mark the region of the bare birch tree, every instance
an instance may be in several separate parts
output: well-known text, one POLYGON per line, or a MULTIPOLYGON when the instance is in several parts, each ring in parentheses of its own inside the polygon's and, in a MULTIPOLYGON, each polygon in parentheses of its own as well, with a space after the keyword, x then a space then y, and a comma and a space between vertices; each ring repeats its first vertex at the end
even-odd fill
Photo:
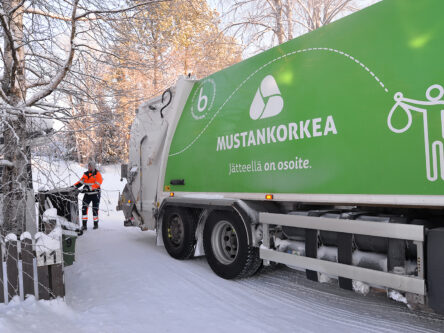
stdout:
POLYGON ((65 97, 71 93, 73 85, 77 83, 75 79, 83 75, 93 77, 98 73, 84 73, 76 63, 81 61, 82 57, 95 51, 102 53, 107 51, 99 44, 107 34, 107 24, 122 19, 122 14, 130 10, 135 12, 149 9, 149 5, 163 0, 142 1, 124 6, 121 1, 77 0, 0 0, 0 33, 3 41, 0 46, 0 68, 2 72, 0 94, 0 117, 3 142, 0 153, 0 164, 3 170, 2 175, 1 188, 3 195, 1 232, 5 234, 10 232, 19 233, 25 230, 26 220, 26 202, 32 181, 30 170, 31 157, 30 148, 32 139, 30 135, 29 119, 62 119, 70 116, 65 97), (95 44, 89 42, 92 35, 99 42, 95 44))
MULTIPOLYGON (((253 46, 258 50, 263 50, 290 40, 297 35, 317 29, 348 13, 355 11, 364 5, 362 1, 354 0, 233 0, 227 8, 225 1, 218 1, 222 9, 222 14, 226 23, 225 30, 239 38, 248 46, 253 46)), ((378 1, 380 0, 371 0, 366 2, 365 6, 378 1)))

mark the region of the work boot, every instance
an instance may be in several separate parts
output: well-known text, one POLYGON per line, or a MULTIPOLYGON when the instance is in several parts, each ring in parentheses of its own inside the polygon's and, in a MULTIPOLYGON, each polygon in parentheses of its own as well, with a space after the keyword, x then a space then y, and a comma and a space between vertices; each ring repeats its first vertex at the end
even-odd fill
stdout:
POLYGON ((94 221, 94 224, 93 229, 98 229, 98 222, 96 221, 94 221))
POLYGON ((83 230, 87 230, 87 222, 85 221, 81 221, 83 222, 82 229, 83 230))

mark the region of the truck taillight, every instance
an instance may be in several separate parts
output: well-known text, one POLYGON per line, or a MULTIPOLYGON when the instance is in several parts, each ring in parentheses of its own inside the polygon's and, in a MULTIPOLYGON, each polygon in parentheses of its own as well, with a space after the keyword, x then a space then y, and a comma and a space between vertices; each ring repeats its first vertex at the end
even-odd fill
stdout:
POLYGON ((273 200, 273 195, 271 194, 266 194, 265 197, 266 200, 273 200))
POLYGON ((170 192, 170 197, 174 197, 174 192, 170 192))

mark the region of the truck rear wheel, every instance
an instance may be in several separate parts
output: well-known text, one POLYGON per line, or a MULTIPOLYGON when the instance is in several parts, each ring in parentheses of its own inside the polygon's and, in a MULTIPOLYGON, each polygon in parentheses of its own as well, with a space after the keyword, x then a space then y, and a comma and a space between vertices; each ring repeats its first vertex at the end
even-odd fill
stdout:
POLYGON ((226 279, 240 278, 250 276, 257 272, 260 267, 262 262, 259 257, 259 253, 258 249, 248 245, 248 240, 246 228, 239 216, 231 212, 225 211, 215 211, 209 217, 203 232, 203 244, 208 263, 214 272, 219 276, 226 279))
POLYGON ((174 208, 176 207, 167 209, 162 222, 162 235, 165 247, 168 253, 174 258, 182 260, 190 258, 194 252, 196 241, 195 237, 196 225, 194 216, 188 209, 182 208, 174 208))

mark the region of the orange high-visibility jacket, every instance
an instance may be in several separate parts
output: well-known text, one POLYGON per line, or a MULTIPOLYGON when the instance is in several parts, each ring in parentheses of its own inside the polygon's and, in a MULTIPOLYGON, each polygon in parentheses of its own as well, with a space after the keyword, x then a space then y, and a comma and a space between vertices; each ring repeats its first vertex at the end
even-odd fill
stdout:
POLYGON ((74 186, 79 187, 83 185, 88 186, 92 189, 93 193, 100 189, 100 187, 103 181, 103 179, 99 171, 95 170, 91 172, 90 171, 86 171, 78 182, 74 184, 74 186))

